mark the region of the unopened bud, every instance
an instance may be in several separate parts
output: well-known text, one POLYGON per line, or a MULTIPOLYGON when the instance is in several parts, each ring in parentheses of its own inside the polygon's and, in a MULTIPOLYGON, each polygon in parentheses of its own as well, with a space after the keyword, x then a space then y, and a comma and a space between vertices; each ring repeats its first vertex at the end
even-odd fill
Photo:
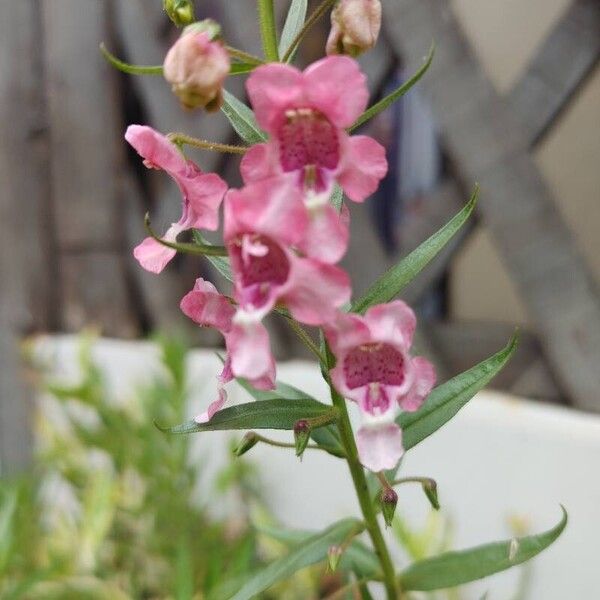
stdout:
POLYGON ((355 57, 374 46, 377 40, 381 25, 382 8, 380 0, 340 0, 331 14, 331 29, 326 46, 327 55, 336 54, 347 54, 355 57))
POLYGON ((332 545, 328 550, 328 567, 329 571, 333 573, 337 570, 343 551, 342 547, 338 545, 332 545))
POLYGON ((186 26, 195 21, 193 2, 190 0, 164 0, 163 5, 165 11, 173 23, 178 27, 186 26))
POLYGON ((422 482, 422 488, 427 498, 432 506, 435 510, 439 510, 440 506, 439 501, 437 489, 437 483, 432 479, 427 479, 422 482))
POLYGON ((308 444, 310 437, 310 432, 311 430, 310 425, 307 420, 302 419, 302 420, 297 421, 294 427, 294 434, 296 450, 296 456, 302 456, 302 455, 308 444))
POLYGON ((210 19, 187 26, 179 38, 167 53, 164 63, 164 77, 171 84, 172 90, 179 98, 183 106, 190 109, 203 107, 208 111, 214 111, 219 109, 223 101, 222 96, 223 83, 230 70, 230 60, 229 55, 220 41, 214 39, 218 34, 220 26, 210 19))
POLYGON ((387 527, 391 526, 395 512, 398 500, 398 496, 396 492, 390 488, 382 490, 381 497, 382 513, 384 517, 385 522, 387 527))
POLYGON ((258 443, 259 439, 255 432, 250 431, 246 433, 240 442, 234 450, 234 454, 239 457, 246 453, 251 449, 258 443))

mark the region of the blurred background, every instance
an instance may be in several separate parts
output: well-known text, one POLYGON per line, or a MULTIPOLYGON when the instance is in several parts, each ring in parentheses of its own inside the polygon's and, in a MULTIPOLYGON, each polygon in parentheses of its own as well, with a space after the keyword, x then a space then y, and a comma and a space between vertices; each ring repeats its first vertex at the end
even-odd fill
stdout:
MULTIPOLYGON (((351 205, 352 245, 345 260, 356 295, 364 291, 374 278, 447 222, 467 200, 476 181, 482 188, 475 219, 408 289, 405 296, 420 312, 418 350, 436 363, 440 381, 462 371, 501 348, 519 325, 522 339, 518 353, 491 386, 539 402, 566 405, 588 413, 600 412, 600 71, 600 4, 595 0, 384 0, 384 26, 376 49, 361 57, 374 102, 417 70, 434 40, 437 50, 432 68, 409 94, 367 126, 368 132, 387 146, 391 170, 376 196, 361 206, 351 205)), ((144 237, 143 216, 149 210, 156 230, 178 217, 179 192, 166 176, 146 169, 122 138, 127 123, 147 123, 164 132, 181 131, 214 141, 238 142, 223 114, 184 113, 162 78, 128 76, 109 68, 97 49, 101 41, 122 60, 137 64, 160 64, 178 32, 163 13, 160 0, 3 0, 0 11, 0 475, 16 474, 32 464, 32 452, 49 433, 34 427, 39 389, 102 411, 102 391, 54 389, 34 349, 40 334, 78 333, 90 327, 104 337, 139 340, 159 332, 170 336, 162 341, 168 373, 160 372, 177 400, 178 374, 172 354, 179 344, 219 348, 221 337, 195 327, 179 312, 179 300, 199 275, 219 281, 207 262, 180 256, 158 277, 141 270, 131 255, 132 248, 144 237)), ((229 44, 260 54, 254 3, 248 0, 196 1, 196 18, 212 17, 221 23, 229 44)), ((78 453, 60 443, 48 454, 48 439, 35 468, 58 470, 85 495, 117 494, 96 481, 84 481, 70 462, 78 453)), ((233 185, 239 182, 236 158, 190 150, 190 154, 205 171, 218 171, 233 185)), ((306 358, 284 322, 269 322, 275 352, 280 359, 306 358)), ((326 18, 314 29, 297 56, 305 65, 322 55, 330 21, 326 18)), ((187 538, 176 549, 160 547, 157 554, 177 553, 185 592, 189 548, 187 538)), ((99 444, 111 456, 130 445, 108 435, 105 441, 75 441, 76 446, 99 444)), ((230 78, 225 87, 243 98, 243 77, 230 78)), ((3 495, 7 515, 23 488, 3 495)), ((245 473, 229 475, 235 489, 246 490, 245 473)), ((217 526, 216 538, 239 540, 224 524, 217 526)), ((222 558, 245 570, 253 550, 244 557, 222 558)), ((153 438, 140 442, 140 456, 152 456, 153 438)), ((149 593, 132 597, 164 597, 146 581, 149 593)), ((127 482, 128 464, 117 462, 117 470, 127 482)), ((275 0, 282 20, 290 3, 275 0)), ((83 377, 93 366, 84 360, 83 377)), ((186 411, 173 400, 171 410, 186 411)))

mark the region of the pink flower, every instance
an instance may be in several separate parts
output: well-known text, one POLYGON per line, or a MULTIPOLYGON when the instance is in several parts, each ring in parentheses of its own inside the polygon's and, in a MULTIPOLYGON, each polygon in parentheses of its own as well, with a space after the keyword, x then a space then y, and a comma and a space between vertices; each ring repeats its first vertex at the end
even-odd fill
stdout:
MULTIPOLYGON (((318 259, 321 249, 311 242, 314 233, 309 226, 309 220, 300 191, 292 188, 278 177, 248 185, 240 190, 230 190, 226 197, 224 234, 234 277, 234 298, 239 303, 238 320, 249 323, 259 321, 278 304, 284 304, 296 320, 311 325, 319 325, 333 318, 337 309, 350 298, 350 283, 347 274, 341 269, 318 259)), ((327 253, 328 240, 323 240, 323 251, 327 253)))
MULTIPOLYGON (((218 210, 228 186, 218 175, 212 173, 204 174, 196 164, 184 157, 177 147, 164 136, 147 126, 130 125, 126 131, 125 138, 144 159, 144 164, 149 168, 163 169, 175 180, 182 194, 182 215, 178 222, 172 224, 162 238, 174 243, 179 233, 190 228, 217 230, 219 223, 218 210)), ((166 265, 175 255, 176 251, 161 244, 149 236, 135 248, 134 255, 144 269, 154 273, 160 273, 166 265)))
POLYGON ((331 56, 315 62, 303 72, 285 64, 269 64, 255 69, 247 80, 247 90, 259 124, 270 136, 268 143, 255 145, 245 154, 241 165, 242 175, 246 184, 274 175, 287 177, 294 185, 307 194, 307 203, 315 207, 326 203, 337 180, 350 199, 360 202, 374 192, 388 170, 384 147, 368 136, 349 136, 345 131, 366 108, 368 97, 366 79, 355 60, 344 56, 331 56))
POLYGON ((364 316, 341 313, 333 324, 324 326, 327 339, 336 357, 336 366, 331 372, 332 380, 338 392, 359 404, 365 422, 357 434, 357 443, 362 464, 373 471, 394 468, 403 453, 401 431, 394 421, 399 409, 412 412, 419 408, 435 383, 435 373, 433 365, 423 357, 410 357, 409 352, 416 324, 415 315, 408 305, 400 300, 370 308, 364 316))
POLYGON ((164 63, 164 77, 171 84, 173 92, 177 95, 183 106, 190 109, 202 107, 209 111, 215 111, 219 109, 222 103, 222 93, 223 83, 230 70, 230 59, 228 53, 220 42, 211 40, 210 32, 206 31, 198 32, 197 27, 191 25, 185 29, 180 37, 170 49, 167 54, 164 63))
POLYGON ((241 377, 247 379, 251 385, 259 389, 267 390, 275 388, 275 362, 270 351, 268 334, 265 328, 260 322, 249 325, 236 323, 236 309, 227 298, 219 293, 213 284, 199 278, 192 289, 182 300, 180 306, 183 313, 199 325, 217 328, 225 338, 227 357, 222 373, 218 376, 218 398, 209 405, 207 410, 194 419, 200 423, 207 422, 225 403, 227 396, 223 386, 235 377, 241 377))
POLYGON ((352 56, 357 56, 363 52, 372 48, 376 43, 380 30, 382 9, 380 0, 340 0, 331 14, 331 23, 332 27, 326 45, 326 51, 328 55, 335 54, 348 54, 352 56))

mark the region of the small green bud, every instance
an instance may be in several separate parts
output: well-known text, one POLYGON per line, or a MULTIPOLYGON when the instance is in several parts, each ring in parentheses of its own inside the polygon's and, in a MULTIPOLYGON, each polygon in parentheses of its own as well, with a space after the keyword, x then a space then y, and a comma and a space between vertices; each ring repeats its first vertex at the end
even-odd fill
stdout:
POLYGON ((333 573, 337 570, 343 551, 342 547, 338 545, 332 545, 328 550, 328 567, 329 571, 333 573))
POLYGON ((296 449, 296 456, 301 457, 308 444, 310 437, 310 432, 311 430, 309 422, 303 419, 298 421, 297 421, 294 427, 294 434, 296 449))
POLYGON ((234 450, 234 454, 239 457, 246 453, 251 449, 258 443, 259 439, 255 432, 250 431, 246 433, 240 442, 234 450))
POLYGON ((194 22, 195 17, 194 14, 194 9, 192 0, 163 0, 163 8, 173 23, 178 27, 182 27, 194 22))
POLYGON ((391 526, 396 508, 398 500, 398 496, 396 492, 390 488, 386 488, 381 493, 381 499, 382 513, 384 517, 385 522, 387 527, 391 526))
POLYGON ((213 41, 219 37, 221 33, 221 25, 217 22, 211 19, 204 19, 204 20, 191 23, 186 26, 181 34, 196 33, 194 34, 203 33, 207 33, 209 40, 213 41))
POLYGON ((437 489, 437 484, 435 480, 431 479, 427 479, 422 482, 422 489, 430 503, 435 510, 439 510, 440 507, 437 489))

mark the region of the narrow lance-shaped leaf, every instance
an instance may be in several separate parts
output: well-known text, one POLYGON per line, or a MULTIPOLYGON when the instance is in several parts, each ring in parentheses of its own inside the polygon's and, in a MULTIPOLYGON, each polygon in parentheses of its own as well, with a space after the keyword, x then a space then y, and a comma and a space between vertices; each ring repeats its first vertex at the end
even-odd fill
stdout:
MULTIPOLYGON (((208 255, 207 259, 224 278, 231 282, 233 278, 229 258, 224 256, 214 256, 208 255)), ((203 246, 209 246, 213 245, 202 235, 201 230, 193 229, 193 236, 196 244, 203 246)))
POLYGON ((244 74, 250 72, 255 69, 257 65, 253 63, 236 62, 232 62, 230 68, 230 75, 235 75, 244 74))
POLYGON ((531 559, 553 543, 565 529, 568 518, 567 513, 562 506, 562 520, 553 528, 541 534, 529 536, 488 544, 465 550, 449 552, 414 563, 400 574, 399 578, 402 589, 406 591, 429 591, 448 588, 474 581, 507 569, 531 559))
MULTIPOLYGON (((270 400, 276 398, 285 398, 291 401, 298 400, 312 400, 316 402, 318 401, 304 392, 288 384, 278 381, 275 390, 266 391, 258 390, 242 379, 237 379, 241 386, 257 400, 261 401, 270 400)), ((310 437, 322 448, 331 454, 337 457, 345 457, 344 451, 336 425, 326 425, 311 430, 310 437)))
POLYGON ((325 559, 330 546, 341 544, 353 536, 358 534, 364 530, 364 526, 362 522, 352 518, 339 521, 325 530, 310 537, 301 545, 293 549, 285 556, 277 560, 249 579, 229 600, 250 600, 276 583, 291 576, 298 571, 325 559))
MULTIPOLYGON (((284 56, 290 45, 294 40, 301 29, 305 21, 307 10, 307 0, 292 0, 286 19, 279 43, 279 55, 284 56)), ((293 58, 293 51, 288 60, 289 63, 293 58)))
POLYGON ((365 111, 348 130, 352 131, 357 128, 384 110, 408 92, 422 77, 431 65, 436 47, 432 44, 424 63, 415 74, 395 90, 365 111))
POLYGON ((230 122, 234 129, 243 140, 249 144, 254 144, 262 142, 266 140, 266 135, 260 128, 257 123, 253 112, 248 106, 226 90, 222 90, 224 99, 221 109, 230 122))
POLYGON ((469 201, 462 210, 458 213, 445 225, 408 255, 393 266, 370 287, 363 297, 353 303, 352 311, 362 313, 372 306, 376 304, 389 302, 434 258, 444 247, 469 219, 476 205, 480 188, 477 185, 469 201))
POLYGON ((429 396, 424 404, 418 411, 411 413, 405 412, 400 415, 397 420, 403 431, 403 442, 406 450, 415 446, 436 431, 456 415, 459 410, 478 392, 485 387, 498 372, 504 367, 516 350, 518 343, 518 335, 516 332, 507 346, 491 357, 434 389, 429 396))
POLYGON ((278 398, 269 400, 253 402, 229 407, 217 412, 208 422, 200 424, 193 420, 173 427, 163 427, 157 424, 160 430, 167 433, 180 434, 222 430, 263 429, 292 430, 297 421, 303 419, 312 419, 324 416, 332 411, 332 407, 311 399, 302 399, 292 400, 285 398, 278 398))

